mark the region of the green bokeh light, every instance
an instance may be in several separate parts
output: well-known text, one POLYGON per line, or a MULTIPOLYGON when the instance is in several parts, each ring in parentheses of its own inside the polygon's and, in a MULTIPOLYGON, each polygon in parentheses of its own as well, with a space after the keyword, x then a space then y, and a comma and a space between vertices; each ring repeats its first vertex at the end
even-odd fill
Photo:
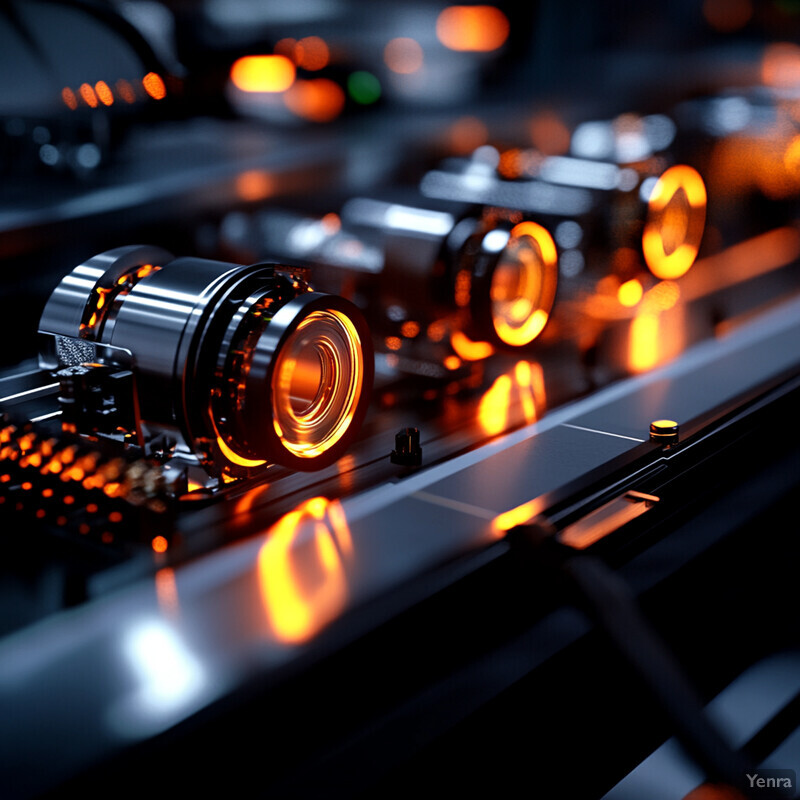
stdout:
POLYGON ((348 77, 347 84, 348 91, 351 97, 355 102, 365 105, 371 104, 377 101, 381 94, 381 86, 379 81, 372 73, 365 71, 358 71, 353 73, 348 77))

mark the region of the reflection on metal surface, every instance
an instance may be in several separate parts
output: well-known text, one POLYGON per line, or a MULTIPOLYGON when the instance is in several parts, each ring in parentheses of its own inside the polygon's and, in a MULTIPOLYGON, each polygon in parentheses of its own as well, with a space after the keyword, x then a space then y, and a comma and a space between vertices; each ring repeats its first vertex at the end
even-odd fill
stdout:
MULTIPOLYGON (((161 720, 191 704, 206 686, 206 677, 200 663, 174 628, 156 619, 140 623, 127 632, 123 641, 123 653, 136 679, 137 688, 130 700, 130 733, 136 733, 141 726, 158 725, 161 720)), ((116 723, 122 727, 128 722, 120 716, 116 723)))
POLYGON ((478 409, 478 419, 481 427, 488 435, 496 435, 517 424, 524 423, 529 424, 536 421, 546 402, 543 370, 539 363, 520 360, 511 372, 499 376, 481 398, 478 409))
POLYGON ((180 609, 174 569, 165 567, 157 571, 155 575, 155 587, 156 595, 159 606, 166 617, 175 618, 179 617, 180 609))
POLYGON ((494 353, 494 349, 490 343, 482 341, 473 341, 461 331, 454 331, 451 336, 451 344, 455 352, 462 360, 469 361, 475 361, 487 358, 494 353))
POLYGON ((519 525, 525 524, 531 521, 541 512, 544 507, 544 502, 538 498, 520 505, 496 516, 492 522, 492 532, 497 538, 501 538, 510 530, 519 525))
POLYGON ((705 226, 706 204, 706 190, 703 180, 695 170, 685 165, 677 165, 664 172, 655 184, 648 201, 648 215, 642 239, 643 252, 649 268, 656 277, 664 279, 677 279, 688 271, 696 259, 705 226))
POLYGON ((301 643, 312 637, 342 611, 347 598, 347 581, 344 564, 351 559, 353 548, 351 534, 341 505, 338 501, 330 502, 321 496, 302 502, 298 508, 282 517, 271 529, 258 555, 258 576, 265 612, 274 636, 284 643, 301 643))

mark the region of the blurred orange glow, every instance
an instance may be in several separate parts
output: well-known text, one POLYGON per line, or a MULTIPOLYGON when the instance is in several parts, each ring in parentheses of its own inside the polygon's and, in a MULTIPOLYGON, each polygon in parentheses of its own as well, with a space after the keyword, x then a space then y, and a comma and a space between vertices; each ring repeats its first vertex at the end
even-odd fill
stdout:
POLYGON ((297 80, 283 97, 287 108, 297 115, 314 122, 327 122, 336 118, 343 111, 345 100, 344 92, 338 84, 331 80, 324 78, 308 80, 297 80))
POLYGON ((412 74, 421 68, 424 58, 422 47, 416 40, 406 37, 398 37, 389 41, 384 49, 383 55, 384 61, 388 68, 394 72, 401 74, 412 74))
POLYGON ((508 418, 512 383, 510 375, 500 375, 481 399, 478 411, 479 424, 488 435, 495 435, 505 430, 508 418))
POLYGON ((648 313, 668 310, 676 305, 680 297, 681 292, 679 286, 675 283, 671 281, 661 281, 652 288, 644 295, 643 310, 648 313))
POLYGON ((405 322, 401 325, 401 335, 406 338, 414 338, 420 333, 420 325, 415 321, 410 320, 405 322))
POLYGON ((762 67, 761 71, 762 79, 765 84, 781 88, 789 88, 800 83, 800 46, 794 43, 785 42, 769 44, 765 49, 762 59, 762 67))
POLYGON ((68 86, 62 89, 61 95, 63 101, 71 110, 75 110, 77 108, 78 102, 77 98, 75 94, 68 86))
POLYGON ((87 83, 83 83, 80 87, 79 91, 82 98, 90 107, 95 108, 98 106, 98 101, 93 88, 87 83))
POLYGON ((113 104, 114 100, 113 93, 107 84, 103 81, 98 81, 95 85, 95 91, 98 98, 104 105, 109 106, 113 104))
POLYGON ((427 335, 428 339, 434 342, 438 342, 442 340, 446 334, 447 330, 447 326, 443 321, 437 320, 430 324, 427 329, 427 335))
POLYGON ((640 301, 643 295, 643 288, 641 283, 635 278, 624 283, 619 287, 617 295, 621 305, 628 307, 633 307, 640 301))
POLYGON ((402 345, 402 340, 398 337, 394 336, 390 336, 385 338, 385 344, 388 349, 395 351, 400 349, 402 345))
POLYGON ((546 401, 543 370, 539 363, 520 360, 511 372, 498 377, 480 401, 478 412, 478 422, 488 435, 495 435, 519 423, 531 424, 538 419, 540 409, 544 408, 546 401))
POLYGON ((326 214, 321 218, 320 223, 324 231, 329 234, 336 234, 341 228, 341 220, 337 213, 333 212, 326 214))
POLYGON ((133 86, 126 80, 121 79, 116 82, 117 93, 124 101, 130 104, 135 102, 136 98, 133 86))
POLYGON ((466 361, 478 361, 489 357, 494 353, 494 349, 490 343, 482 341, 473 341, 460 331, 454 331, 451 335, 451 345, 459 357, 466 361))
POLYGON ((511 237, 494 270, 490 290, 493 327, 499 339, 505 344, 516 347, 528 345, 541 333, 547 322, 555 297, 558 271, 556 246, 548 231, 536 223, 527 221, 518 224, 511 230, 511 237))
POLYGON ((274 52, 287 58, 294 60, 295 56, 295 49, 297 44, 297 40, 290 37, 281 39, 277 42, 274 48, 274 52))
POLYGON ((153 538, 151 544, 153 551, 159 554, 166 552, 168 548, 168 543, 165 537, 159 535, 153 538))
POLYGON ((655 313, 644 313, 635 317, 631 324, 628 361, 630 369, 635 372, 640 372, 654 367, 658 362, 659 316, 655 313))
POLYGON ((247 56, 240 58, 232 64, 230 77, 233 84, 243 92, 265 92, 269 93, 284 92, 292 86, 295 80, 295 66, 287 57, 280 55, 261 55, 257 56, 247 56))
POLYGON ((527 502, 508 511, 499 514, 492 522, 492 528, 495 534, 500 538, 506 532, 518 526, 530 522, 541 511, 542 505, 540 500, 536 499, 527 502))
POLYGON ((495 7, 487 5, 468 6, 464 5, 456 5, 444 9, 439 15, 436 25, 436 34, 441 43, 447 48, 458 51, 479 52, 487 52, 495 50, 503 45, 508 37, 510 28, 508 20, 504 13, 495 7))
POLYGON ((554 111, 543 111, 534 116, 530 124, 530 131, 531 139, 535 147, 544 155, 560 155, 568 152, 570 145, 571 136, 568 128, 561 118, 554 111))
POLYGON ((329 62, 330 55, 327 43, 321 38, 317 36, 309 36, 301 39, 294 47, 294 59, 296 64, 310 71, 315 71, 324 68, 329 62))
POLYGON ((449 145, 456 154, 465 154, 471 152, 488 141, 489 135, 486 125, 478 117, 466 116, 455 121, 449 131, 449 145))
POLYGON ((787 172, 796 182, 800 183, 800 135, 796 135, 791 140, 785 151, 783 161, 787 172))
POLYGON ((157 601, 162 611, 168 616, 173 617, 177 617, 180 611, 179 600, 175 575, 172 568, 167 567, 158 570, 155 575, 155 589, 157 601))
POLYGON ((719 31, 725 33, 740 29, 745 26, 752 16, 753 10, 751 0, 703 0, 703 13, 709 25, 719 31))
POLYGON ((512 148, 501 153, 497 169, 499 174, 505 179, 512 180, 520 177, 522 173, 523 156, 522 151, 518 148, 512 148))
POLYGON ((449 370, 454 370, 461 366, 461 360, 458 356, 452 355, 448 355, 444 360, 444 366, 449 370))
POLYGON ((469 271, 461 269, 456 273, 454 292, 454 297, 456 305, 460 307, 464 307, 468 305, 470 301, 471 285, 471 275, 469 271))
POLYGON ((162 78, 157 73, 151 72, 143 77, 142 82, 143 87, 149 96, 156 100, 160 100, 166 98, 166 88, 162 78))
POLYGON ((270 530, 258 556, 258 574, 262 600, 269 624, 276 637, 283 642, 298 643, 308 640, 338 615, 346 602, 347 590, 344 560, 351 557, 353 548, 351 535, 341 504, 318 497, 303 502, 298 508, 282 517, 270 530))
POLYGON ((268 171, 255 169, 249 170, 237 176, 235 180, 235 190, 238 197, 247 202, 255 202, 263 200, 269 197, 273 194, 275 188, 273 179, 268 171))
POLYGON ((643 253, 648 266, 656 277, 664 279, 676 279, 685 274, 691 267, 697 256, 705 225, 706 201, 706 189, 701 176, 693 169, 685 165, 677 165, 666 170, 657 181, 648 201, 648 214, 642 239, 643 253))

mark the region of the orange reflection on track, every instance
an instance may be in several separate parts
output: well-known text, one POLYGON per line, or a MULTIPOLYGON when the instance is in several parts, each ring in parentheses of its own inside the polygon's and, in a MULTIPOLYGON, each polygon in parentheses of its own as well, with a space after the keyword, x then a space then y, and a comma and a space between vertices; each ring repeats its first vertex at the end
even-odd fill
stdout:
POLYGON ((352 537, 340 502, 317 497, 305 501, 273 525, 258 555, 258 574, 262 600, 270 628, 280 641, 294 644, 307 641, 340 613, 347 599, 347 584, 344 562, 352 557, 353 549, 352 537))
POLYGON ((535 499, 500 514, 496 516, 492 522, 492 531, 499 539, 507 532, 518 525, 522 525, 531 521, 539 514, 542 509, 542 503, 541 499, 535 499))
POLYGON ((489 435, 496 435, 513 426, 522 423, 529 424, 536 421, 546 402, 544 377, 541 365, 535 362, 520 360, 511 371, 498 377, 482 397, 478 409, 478 420, 482 429, 489 435))
POLYGON ((483 341, 473 341, 460 331, 454 331, 451 335, 451 345, 458 356, 465 361, 473 361, 482 360, 491 356, 494 352, 494 348, 490 343, 483 341))

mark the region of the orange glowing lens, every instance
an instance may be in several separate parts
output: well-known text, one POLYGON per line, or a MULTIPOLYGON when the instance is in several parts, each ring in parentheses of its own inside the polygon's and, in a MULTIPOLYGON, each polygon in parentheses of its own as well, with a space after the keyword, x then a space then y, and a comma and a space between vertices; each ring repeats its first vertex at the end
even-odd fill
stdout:
POLYGON ((285 342, 275 366, 272 383, 273 425, 285 448, 294 455, 303 458, 314 458, 328 450, 345 434, 353 420, 361 393, 364 374, 364 358, 360 338, 351 320, 336 310, 316 310, 305 317, 285 342))
POLYGON ((648 201, 648 214, 642 240, 644 258, 651 272, 660 279, 673 280, 682 276, 690 269, 697 256, 705 227, 706 205, 706 189, 702 178, 697 171, 686 165, 677 165, 665 171, 657 181, 648 201))
POLYGON ((248 56, 238 59, 231 67, 231 80, 238 89, 245 92, 267 92, 271 93, 282 92, 289 88, 295 81, 295 67, 290 59, 282 55, 261 55, 259 56, 248 56))
POLYGON ((490 292, 492 323, 498 338, 505 344, 516 347, 527 345, 540 334, 548 320, 555 298, 558 272, 556 248, 551 236, 544 228, 534 222, 522 222, 513 229, 508 244, 501 254, 492 276, 490 292))

